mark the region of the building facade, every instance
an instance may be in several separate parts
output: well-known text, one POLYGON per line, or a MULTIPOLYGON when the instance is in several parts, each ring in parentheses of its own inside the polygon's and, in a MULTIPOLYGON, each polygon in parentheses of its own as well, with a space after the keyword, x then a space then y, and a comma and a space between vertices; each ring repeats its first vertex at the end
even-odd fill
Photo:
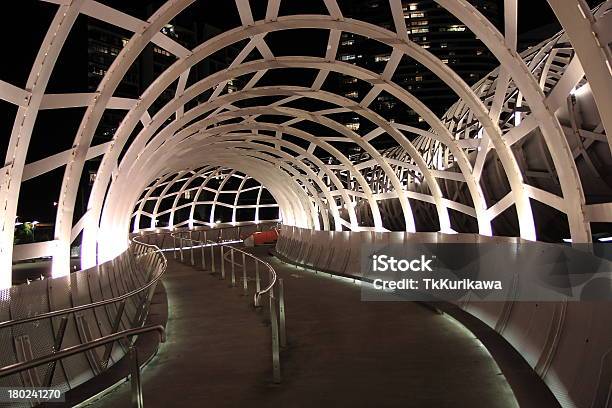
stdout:
MULTIPOLYGON (((477 39, 474 34, 433 0, 411 0, 402 2, 403 12, 409 39, 431 52, 447 64, 471 86, 493 69, 498 64, 484 44, 477 39)), ((438 115, 442 115, 457 99, 457 95, 453 92, 434 74, 417 62, 404 56, 394 75, 393 80, 424 103, 438 115)), ((390 56, 391 50, 376 41, 345 32, 341 38, 338 54, 341 61, 358 65, 376 72, 382 72, 390 56)), ((394 25, 387 1, 377 0, 357 0, 346 3, 351 10, 349 16, 395 31, 394 25)), ((371 105, 379 113, 388 120, 395 121, 421 128, 426 128, 425 122, 414 112, 406 109, 389 94, 381 93, 371 105)), ((369 85, 359 82, 356 78, 345 76, 339 78, 337 85, 344 96, 359 101, 368 93, 369 85)), ((497 1, 493 0, 478 0, 471 3, 489 19, 499 27, 501 16, 497 1)), ((347 115, 344 119, 346 126, 353 130, 359 130, 363 125, 355 115, 347 115)))

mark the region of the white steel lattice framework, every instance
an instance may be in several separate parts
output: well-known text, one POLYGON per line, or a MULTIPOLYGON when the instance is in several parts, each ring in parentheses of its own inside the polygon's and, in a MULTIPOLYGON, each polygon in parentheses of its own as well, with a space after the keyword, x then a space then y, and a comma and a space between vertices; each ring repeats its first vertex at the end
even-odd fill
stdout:
POLYGON ((492 235, 491 221, 507 208, 515 206, 522 239, 537 240, 531 202, 532 198, 566 213, 573 242, 590 242, 590 222, 612 222, 612 202, 587 204, 574 155, 556 112, 586 74, 602 125, 595 133, 597 142, 612 146, 612 90, 609 1, 593 13, 583 0, 548 0, 576 53, 552 90, 534 74, 534 68, 516 52, 517 0, 506 0, 504 35, 466 0, 435 0, 473 32, 500 62, 498 78, 484 94, 481 87, 470 88, 449 66, 410 39, 400 0, 388 0, 394 30, 345 17, 336 0, 322 0, 326 13, 278 15, 282 0, 268 0, 264 18, 255 20, 248 0, 235 0, 241 24, 189 50, 160 31, 177 15, 187 12, 195 0, 170 0, 143 21, 93 0, 45 0, 59 7, 41 46, 24 90, 0 80, 0 98, 18 107, 0 182, 0 272, 0 287, 10 286, 13 251, 13 228, 21 182, 64 166, 64 177, 58 202, 54 241, 20 247, 18 258, 52 255, 54 277, 68 273, 70 243, 82 232, 82 267, 88 267, 112 257, 124 249, 132 212, 145 188, 161 176, 212 166, 226 167, 249 175, 265 186, 275 198, 286 224, 319 229, 384 230, 378 202, 390 198, 398 199, 407 231, 416 231, 411 199, 434 204, 441 232, 453 232, 449 212, 455 210, 476 218, 479 234, 492 235), (80 13, 133 32, 94 93, 50 94, 45 91, 62 48, 80 13), (468 112, 463 124, 438 116, 392 78, 402 58, 413 58, 445 82, 460 100, 455 110, 468 112), (71 150, 26 165, 26 155, 38 113, 44 109, 86 107, 71 150), (131 65, 150 42, 176 56, 176 61, 158 77, 136 101, 113 96, 131 65), (558 195, 527 185, 512 145, 533 135, 537 129, 561 186, 558 195), (337 52, 342 31, 376 40, 390 50, 390 57, 381 73, 338 60, 337 52), (324 55, 276 56, 265 38, 271 33, 297 29, 320 30, 328 34, 324 55), (380 94, 387 93, 412 110, 431 126, 429 132, 386 121, 371 105, 380 94), (485 198, 481 181, 487 154, 496 154, 510 189, 507 195, 495 203, 485 198), (192 68, 218 51, 240 44, 246 44, 228 68, 188 85, 192 68), (72 218, 81 175, 86 159, 103 156, 85 214, 79 221, 72 218), (351 76, 370 84, 370 92, 358 102, 325 90, 326 78, 335 73, 351 76), (93 135, 105 111, 112 108, 128 111, 110 143, 92 147, 93 135), (269 72, 286 69, 310 70, 315 78, 309 86, 259 84, 269 72), (334 115, 350 111, 375 128, 364 136, 336 121, 334 115), (378 137, 390 137, 406 153, 401 160, 383 155, 374 147, 378 137), (470 200, 459 203, 440 187, 447 179, 466 184, 470 200), (508 95, 518 93, 521 107, 520 120, 509 121, 504 118, 508 95), (389 182, 384 191, 372 189, 371 169, 379 168, 389 182), (151 106, 166 89, 174 89, 175 97, 151 116, 151 106), (295 103, 303 100, 318 100, 336 106, 325 110, 308 110, 295 103), (431 160, 431 150, 422 149, 425 140, 436 141, 446 162, 431 160), (299 125, 311 121, 326 128, 330 136, 313 135, 299 125), (355 208, 359 204, 369 206, 372 222, 361 226, 355 208), (357 163, 344 153, 347 143, 365 154, 369 159, 357 163), (236 78, 243 78, 245 85, 230 94, 226 85, 236 78), (257 104, 266 97, 275 97, 273 104, 257 104), (198 99, 197 106, 187 109, 186 104, 198 99), (416 190, 411 177, 422 180, 416 190), (202 102, 200 96, 207 92, 211 95, 202 102), (423 137, 412 143, 414 133, 423 137))
POLYGON ((133 232, 167 226, 175 228, 185 227, 212 226, 218 223, 258 222, 278 219, 278 204, 263 196, 270 196, 265 187, 252 178, 235 170, 216 166, 206 166, 200 169, 184 171, 175 174, 162 175, 144 191, 136 204, 132 217, 133 232), (261 214, 264 208, 271 209, 267 216, 261 214), (220 214, 219 207, 228 209, 225 214, 220 214), (181 212, 183 216, 178 219, 181 212))

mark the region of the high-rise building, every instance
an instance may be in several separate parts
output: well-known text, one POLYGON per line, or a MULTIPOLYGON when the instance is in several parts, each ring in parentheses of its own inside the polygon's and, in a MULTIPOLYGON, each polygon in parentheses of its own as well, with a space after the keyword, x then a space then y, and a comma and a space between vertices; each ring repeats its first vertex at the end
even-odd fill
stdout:
MULTIPOLYGON (((106 74, 111 65, 133 34, 116 26, 89 17, 84 25, 87 39, 87 92, 95 92, 100 82, 106 74)), ((141 55, 132 65, 118 87, 115 96, 124 98, 137 99, 158 76, 175 61, 176 57, 166 50, 154 44, 149 44, 143 51, 141 55)), ((126 110, 106 110, 94 135, 93 144, 97 145, 111 140, 126 113, 126 110)), ((168 24, 161 30, 164 34, 186 47, 191 48, 197 44, 197 33, 195 29, 180 26, 173 24, 168 24)), ((81 181, 86 188, 80 190, 88 193, 93 185, 100 162, 100 158, 94 158, 86 163, 87 170, 81 181)), ((175 95, 167 88, 156 102, 153 108, 160 107, 167 103, 175 95)), ((85 212, 88 198, 86 194, 80 196, 81 210, 85 212)))
MULTIPOLYGON (((447 64, 471 86, 499 64, 485 46, 457 19, 432 0, 405 0, 402 2, 404 17, 409 39, 436 55, 443 63, 447 64)), ((394 81, 426 104, 434 113, 441 115, 458 99, 457 95, 449 88, 438 77, 416 61, 404 56, 393 77, 394 81)), ((338 54, 338 59, 345 62, 352 63, 376 72, 382 72, 386 63, 390 58, 390 49, 371 39, 367 39, 345 31, 341 37, 338 54)), ((394 31, 395 29, 388 2, 380 0, 353 0, 345 4, 350 10, 350 16, 381 26, 394 31)), ((405 109, 405 105, 398 103, 390 94, 382 93, 370 105, 388 120, 400 122, 422 128, 427 126, 415 112, 405 109)), ((370 86, 351 77, 341 76, 339 80, 338 86, 344 96, 359 101, 367 94, 370 86)), ((496 0, 473 0, 472 4, 491 21, 495 22, 499 25, 500 14, 496 0)), ((354 130, 358 130, 362 125, 357 115, 351 115, 344 119, 345 125, 354 130)))
MULTIPOLYGON (((87 24, 88 80, 88 91, 94 91, 121 50, 128 42, 132 34, 114 26, 90 18, 87 24)), ((137 60, 131 67, 117 89, 115 96, 130 98, 138 98, 155 79, 177 59, 168 51, 156 45, 148 45, 137 60)), ((188 28, 173 24, 168 24, 161 30, 164 34, 186 47, 191 48, 195 46, 197 41, 197 34, 195 29, 188 28)), ((95 135, 99 142, 109 141, 125 112, 116 111, 104 117, 95 135)), ((161 106, 169 101, 174 95, 170 90, 166 90, 155 104, 161 106)))
MULTIPOLYGON (((89 17, 85 24, 87 43, 87 92, 95 92, 100 82, 117 56, 133 34, 115 26, 89 17)), ((149 44, 130 68, 118 87, 115 96, 125 98, 138 99, 154 80, 176 61, 176 56, 157 45, 149 44)), ((162 28, 161 32, 188 49, 192 49, 204 39, 218 34, 221 30, 208 24, 197 24, 192 18, 184 21, 177 21, 162 28)), ((208 59, 205 64, 200 64, 191 70, 189 84, 193 83, 217 71, 227 68, 239 50, 230 47, 208 59)), ((93 144, 97 145, 111 140, 127 111, 107 109, 95 133, 93 144)), ((87 171, 82 180, 83 185, 88 187, 80 190, 88 193, 93 185, 100 162, 99 157, 86 162, 87 171)), ((150 110, 151 116, 176 96, 172 89, 165 89, 150 110)), ((211 93, 206 93, 197 97, 188 107, 205 100, 211 93)), ((80 198, 82 211, 85 212, 88 197, 83 194, 80 198)), ((238 81, 234 80, 226 85, 230 91, 237 89, 238 81)))

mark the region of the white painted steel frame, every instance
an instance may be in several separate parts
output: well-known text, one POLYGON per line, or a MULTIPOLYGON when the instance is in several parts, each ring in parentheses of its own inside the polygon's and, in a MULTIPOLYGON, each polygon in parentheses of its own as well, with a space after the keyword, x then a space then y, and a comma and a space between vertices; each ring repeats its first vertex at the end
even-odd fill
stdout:
MULTIPOLYGON (((154 229, 160 226, 156 221, 161 216, 167 214, 169 218, 168 227, 192 227, 206 225, 213 226, 217 221, 212 209, 210 219, 204 220, 198 219, 195 215, 195 210, 198 205, 209 205, 213 208, 218 205, 232 208, 232 219, 223 220, 224 223, 237 223, 237 211, 241 209, 253 209, 256 215, 251 219, 242 221, 260 222, 259 213, 260 208, 278 208, 278 204, 262 204, 261 199, 262 191, 266 189, 258 182, 247 175, 237 174, 235 170, 212 166, 206 166, 196 171, 188 178, 181 178, 175 177, 167 181, 168 177, 161 177, 144 190, 143 196, 138 202, 132 217, 134 221, 131 231, 135 233, 141 230, 139 226, 143 217, 148 218, 148 225, 145 229, 154 229), (240 198, 242 194, 257 189, 255 204, 242 204, 240 198), (233 177, 240 179, 240 184, 236 190, 224 189, 225 181, 233 177), (189 215, 187 219, 178 223, 174 221, 176 212, 184 208, 189 208, 189 215), (215 198, 211 201, 204 201, 199 198, 202 191, 215 192, 215 198), (222 203, 217 199, 220 194, 231 195, 233 204, 222 203), (173 200, 170 208, 160 211, 161 202, 168 199, 173 200), (214 179, 223 181, 218 187, 210 186, 209 182, 214 179), (150 214, 144 210, 146 203, 153 204, 153 210, 150 214), (254 185, 244 188, 247 180, 254 180, 254 185), (164 190, 158 194, 154 192, 165 185, 164 190), (180 198, 187 202, 179 205, 180 198), (175 191, 171 193, 163 193, 169 190, 175 191), (186 197, 188 192, 190 198, 186 197)), ((270 220, 276 221, 276 217, 270 220)))
MULTIPOLYGON (((484 43, 501 63, 497 81, 478 85, 496 87, 489 105, 484 103, 482 88, 470 88, 450 67, 409 39, 399 0, 389 0, 396 31, 345 18, 335 0, 324 0, 329 15, 277 16, 281 0, 269 0, 265 19, 255 22, 248 1, 235 1, 242 26, 223 32, 190 51, 161 33, 160 29, 193 4, 193 0, 169 0, 145 22, 92 0, 47 0, 59 6, 34 63, 25 90, 0 80, 0 98, 18 107, 0 180, 0 288, 11 285, 10 263, 13 257, 13 228, 21 182, 65 165, 65 172, 58 203, 54 242, 30 248, 28 256, 52 255, 54 276, 68 274, 69 247, 73 238, 83 231, 82 253, 84 268, 123 251, 115 234, 126 234, 134 207, 138 204, 137 219, 142 215, 141 193, 152 183, 184 172, 191 175, 203 166, 228 167, 259 180, 276 199, 286 223, 311 228, 360 230, 354 208, 357 201, 365 201, 372 211, 375 229, 384 230, 377 204, 381 199, 398 198, 407 230, 416 230, 408 197, 434 203, 442 232, 451 232, 448 209, 459 209, 476 217, 480 234, 491 235, 491 220, 515 204, 522 238, 536 240, 530 197, 566 212, 573 242, 590 242, 590 222, 612 222, 612 203, 585 206, 583 188, 565 133, 555 114, 586 71, 604 129, 610 131, 612 114, 612 84, 609 42, 609 1, 593 14, 582 0, 548 0, 577 53, 557 88, 546 96, 543 82, 532 74, 532 68, 516 51, 516 0, 505 0, 505 37, 465 0, 436 0, 440 5, 453 14, 484 43), (92 94, 45 94, 47 83, 73 24, 80 12, 134 33, 92 94), (463 129, 445 118, 438 118, 423 103, 391 80, 402 56, 414 58, 445 82, 460 97, 460 108, 479 124, 463 129), (38 111, 75 106, 87 107, 71 150, 34 163, 24 163, 38 111), (562 189, 562 198, 526 185, 511 146, 539 127, 562 189), (155 80, 137 101, 112 96, 133 62, 150 41, 172 53, 178 60, 155 80), (299 28, 313 28, 330 32, 325 57, 275 57, 266 43, 266 33, 299 28), (393 49, 382 75, 335 59, 342 31, 375 39, 393 49), (428 132, 388 123, 369 107, 373 100, 385 90, 421 116, 432 128, 428 132), (486 155, 493 150, 500 159, 511 190, 502 200, 487 206, 480 185, 486 155), (229 68, 187 87, 191 67, 221 49, 249 40, 229 68), (362 167, 330 144, 343 138, 370 154, 372 167, 379 167, 390 185, 388 191, 374 193, 362 167), (311 87, 257 87, 257 83, 267 71, 289 67, 319 71, 311 87), (371 90, 359 103, 320 89, 331 71, 361 79, 373 85, 371 90), (80 220, 73 220, 76 195, 85 160, 103 154, 86 215, 80 220), (124 109, 128 111, 111 143, 91 147, 92 137, 106 109, 124 109), (376 129, 364 138, 328 117, 337 112, 352 112, 375 124, 376 129), (437 179, 460 180, 469 188, 473 209, 444 197, 437 179), (500 120, 506 94, 517 91, 516 105, 528 104, 529 114, 515 113, 516 127, 509 130, 500 120), (381 155, 370 143, 384 133, 392 137, 407 153, 403 162, 381 155), (292 108, 285 104, 303 98, 320 99, 339 107, 315 113, 292 108), (234 102, 264 95, 285 96, 271 107, 236 108, 234 102), (161 93, 177 80, 176 97, 151 118, 148 109, 161 93), (411 191, 396 174, 405 170, 423 179, 431 195, 411 191), (330 129, 330 137, 317 137, 292 126, 304 120, 314 120, 330 129), (234 95, 225 93, 225 85, 235 77, 253 75, 246 85, 234 95), (211 99, 186 112, 184 104, 212 88, 211 99), (280 125, 256 120, 268 112, 292 118, 280 125), (307 150, 292 144, 284 135, 301 138, 309 143, 307 150), (337 163, 325 164, 313 152, 325 150, 337 163), (128 147, 127 139, 139 122, 144 128, 128 147), (439 164, 451 158, 456 161, 460 174, 439 164), (259 60, 244 62, 253 49, 263 57, 259 60), (422 135, 412 144, 403 132, 422 135), (477 148, 479 152, 473 165, 467 156, 477 148), (441 156, 428 149, 434 141, 441 156), (242 119, 239 124, 222 123, 229 119, 242 119), (346 209, 348 221, 342 217, 341 210, 346 209)), ((603 138, 612 146, 612 136, 603 132, 603 138)))

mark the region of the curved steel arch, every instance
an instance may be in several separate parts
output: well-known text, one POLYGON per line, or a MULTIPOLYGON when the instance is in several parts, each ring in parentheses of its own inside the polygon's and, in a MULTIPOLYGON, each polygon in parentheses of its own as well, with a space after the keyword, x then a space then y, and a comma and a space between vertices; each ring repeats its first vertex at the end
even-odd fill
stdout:
MULTIPOLYGON (((250 96, 289 95, 322 100, 347 108, 352 107, 353 101, 327 92, 297 87, 282 86, 255 88, 235 92, 218 98, 211 102, 212 106, 203 104, 187 112, 175 126, 180 128, 182 123, 192 122, 199 114, 242 99, 242 95, 250 96)), ((476 181, 471 175, 470 163, 464 153, 454 145, 452 136, 447 130, 441 137, 430 132, 426 135, 441 140, 447 144, 455 156, 472 194, 472 201, 476 204, 475 209, 480 227, 480 232, 486 235, 491 235, 490 226, 484 215, 486 208, 480 189, 476 181)), ((413 154, 409 157, 420 158, 420 155, 410 142, 397 130, 388 124, 379 115, 364 108, 354 112, 368 119, 375 124, 382 133, 386 131, 401 146, 413 154)), ((426 175, 428 182, 435 190, 437 185, 426 164, 418 160, 417 165, 422 173, 426 175)), ((441 194, 438 190, 434 197, 438 210, 439 219, 444 219, 445 206, 441 194)), ((181 134, 189 134, 195 130, 197 124, 204 122, 207 127, 211 119, 205 118, 201 122, 193 123, 175 134, 179 139, 181 134)), ((158 148, 171 133, 166 131, 167 127, 154 139, 154 144, 151 148, 158 148), (166 136, 159 140, 160 136, 166 136)), ((314 112, 309 112, 304 114, 319 118, 326 118, 314 112)), ((439 128, 446 130, 440 122, 439 128)), ((346 129, 345 132, 355 133, 346 129)), ((233 115, 240 116, 233 111, 233 115)))
POLYGON ((187 225, 192 229, 196 223, 203 225, 211 224, 210 220, 205 221, 194 219, 195 206, 206 204, 213 206, 217 204, 216 200, 210 201, 199 201, 199 195, 203 189, 221 194, 233 194, 232 218, 223 222, 237 222, 237 210, 251 208, 255 210, 255 215, 251 221, 258 222, 258 210, 262 207, 279 207, 276 203, 268 205, 261 204, 261 192, 264 187, 259 183, 247 188, 243 187, 249 179, 256 180, 246 175, 233 175, 234 170, 213 166, 205 166, 195 172, 188 178, 174 179, 167 182, 169 189, 175 191, 168 194, 150 195, 161 185, 157 181, 151 184, 145 191, 145 195, 138 203, 132 216, 134 220, 132 231, 137 232, 141 230, 139 226, 140 217, 144 215, 150 219, 149 228, 154 229, 159 227, 156 222, 159 217, 165 214, 169 215, 168 227, 172 228, 187 225), (242 180, 236 191, 224 190, 221 185, 211 189, 209 180, 227 179, 231 177, 238 177, 242 180), (246 205, 238 203, 241 194, 253 190, 258 190, 257 198, 254 204, 246 205), (189 218, 179 223, 174 222, 175 213, 184 208, 189 208, 189 218), (172 204, 169 209, 161 211, 155 211, 163 200, 173 197, 172 204), (147 201, 155 201, 153 213, 145 213, 142 208, 147 205, 147 201), (192 201, 179 205, 179 199, 189 200, 185 195, 193 193, 194 197, 192 201), (198 177, 203 180, 198 183, 198 177), (173 187, 180 186, 178 190, 173 187))
MULTIPOLYGON (((334 202, 334 206, 330 206, 330 211, 335 214, 337 219, 340 219, 335 202, 326 187, 313 171, 313 170, 284 151, 275 149, 264 145, 257 145, 249 143, 241 142, 240 146, 251 146, 258 149, 258 153, 264 153, 270 154, 266 158, 270 163, 280 167, 293 169, 293 173, 299 170, 304 172, 312 181, 309 183, 305 183, 307 189, 311 189, 313 184, 318 186, 328 203, 334 202), (277 159, 271 156, 273 154, 285 159, 281 162, 277 159), (291 164, 297 168, 290 167, 291 164)), ((168 155, 168 151, 156 150, 155 155, 147 163, 158 163, 170 159, 174 155, 168 155)), ((134 178, 146 180, 148 175, 137 171, 130 177, 134 178)), ((118 190, 117 195, 122 196, 124 190, 118 190)), ((292 147, 287 142, 283 142, 283 146, 292 147)), ((341 224, 336 223, 336 229, 341 229, 341 224)), ((313 195, 316 201, 320 203, 320 201, 316 195, 313 195)), ((264 137, 261 135, 253 134, 252 137, 264 137)), ((176 143, 172 143, 173 149, 176 149, 176 143)), ((229 144, 236 143, 234 142, 225 142, 229 144)), ((192 151, 197 152, 192 146, 192 151)), ((121 185, 122 189, 126 185, 121 185)), ((216 151, 213 157, 217 155, 216 151)), ((323 206, 319 204, 321 209, 323 206)), ((253 156, 253 153, 248 154, 253 156)), ((263 156, 258 157, 263 158, 263 156)))
MULTIPOLYGON (((271 139, 276 143, 290 149, 295 149, 298 153, 303 154, 311 159, 311 161, 319 165, 319 168, 328 176, 335 186, 337 190, 341 192, 343 199, 345 203, 351 202, 340 181, 333 172, 326 167, 321 161, 310 153, 303 149, 293 145, 285 140, 279 140, 271 139)), ((157 159, 151 161, 156 162, 160 162, 169 157, 160 156, 158 155, 165 153, 159 149, 154 151, 157 155, 157 159), (161 158, 162 160, 157 160, 161 158)), ((333 201, 327 188, 322 184, 317 183, 326 195, 329 202, 333 201)), ((148 177, 143 173, 138 171, 138 174, 134 174, 127 177, 133 181, 135 177, 148 177)), ((258 125, 262 129, 276 129, 276 126, 267 126, 263 123, 258 125)), ((294 158, 290 158, 285 152, 277 152, 280 154, 295 162, 296 162, 294 158)), ((228 130, 236 130, 238 125, 228 125, 228 130)), ((167 154, 170 151, 175 151, 175 144, 172 144, 172 149, 165 152, 167 154)), ((310 174, 312 180, 316 180, 316 174, 310 174)), ((258 173, 254 173, 255 178, 261 177, 258 173)), ((243 127, 243 129, 253 129, 252 124, 251 127, 243 127)), ((308 168, 301 163, 302 169, 306 169, 308 168)), ((110 188, 119 188, 116 184, 110 188)), ((255 136, 261 138, 266 137, 263 135, 255 136)), ((123 194, 118 191, 117 195, 121 196, 123 194)), ((336 215, 338 210, 332 210, 336 215)), ((354 212, 353 213, 353 219, 355 219, 354 212)), ((335 225, 339 228, 339 223, 335 225)))
MULTIPOLYGON (((436 0, 440 5, 455 16, 481 39, 502 64, 490 110, 483 102, 477 88, 469 88, 451 68, 409 39, 404 22, 400 1, 389 1, 396 32, 361 21, 344 18, 336 0, 325 0, 328 14, 278 16, 279 1, 269 1, 266 17, 260 21, 254 21, 248 2, 236 2, 242 24, 188 51, 159 30, 173 18, 186 10, 194 0, 175 0, 166 2, 145 22, 90 0, 75 0, 66 5, 61 2, 37 56, 24 90, 1 81, 0 97, 18 107, 0 182, 0 210, 3 226, 0 236, 0 264, 5 272, 0 279, 2 288, 10 285, 9 264, 12 252, 12 221, 15 217, 21 181, 66 164, 58 205, 55 240, 27 250, 32 256, 53 255, 54 276, 67 274, 68 248, 73 238, 83 229, 84 258, 95 259, 97 236, 107 204, 105 194, 114 183, 113 176, 119 158, 129 135, 138 122, 143 122, 148 137, 132 146, 128 163, 140 154, 151 137, 157 138, 158 120, 167 113, 180 118, 187 114, 182 102, 202 93, 193 86, 185 88, 192 66, 219 50, 242 41, 249 41, 229 69, 233 74, 258 67, 244 90, 252 89, 264 73, 282 63, 319 71, 311 90, 318 92, 330 71, 343 72, 370 82, 373 90, 358 104, 344 108, 375 117, 368 104, 381 92, 387 91, 422 116, 433 128, 425 136, 443 139, 445 157, 453 157, 469 189, 481 233, 490 233, 490 221, 505 208, 515 204, 522 238, 536 239, 530 198, 560 207, 567 215, 572 239, 576 242, 590 242, 590 222, 612 222, 612 205, 608 202, 588 205, 570 144, 555 113, 572 88, 570 83, 584 76, 585 69, 575 57, 560 89, 547 97, 528 65, 516 51, 516 1, 507 0, 505 37, 465 0, 436 0), (45 90, 58 56, 77 17, 81 12, 134 33, 93 94, 46 95, 45 90), (443 80, 458 96, 479 123, 465 133, 479 132, 483 138, 477 143, 465 143, 452 123, 431 115, 427 108, 391 80, 403 54, 413 58, 443 80), (153 42, 177 57, 177 61, 159 77, 139 99, 133 101, 120 128, 110 143, 93 151, 91 141, 104 111, 115 104, 113 95, 119 83, 146 45, 153 42), (62 155, 26 165, 25 158, 39 109, 75 106, 75 102, 87 108, 71 149, 62 155), (561 187, 561 197, 527 185, 512 148, 516 140, 525 138, 535 127, 540 129, 561 187), (320 62, 308 57, 276 58, 264 40, 267 33, 295 28, 312 28, 329 31, 327 52, 320 62), (340 35, 344 31, 371 38, 392 48, 391 57, 381 75, 335 61, 340 35), (500 159, 513 193, 487 207, 480 186, 485 159, 492 149, 500 159), (87 159, 105 148, 104 156, 84 220, 73 220, 73 210, 83 165, 87 159), (504 133, 500 124, 503 99, 511 85, 518 90, 517 105, 524 98, 531 112, 516 129, 504 133), (177 104, 168 104, 151 120, 147 111, 160 94, 177 80, 176 95, 177 104), (264 60, 245 63, 246 56, 256 48, 264 60), (480 148, 473 166, 468 156, 476 147, 480 148)), ((576 57, 589 60, 586 71, 594 86, 593 96, 604 130, 610 130, 611 104, 607 103, 611 94, 609 33, 609 2, 593 14, 581 0, 572 1, 572 7, 558 0, 548 0, 576 51, 576 57)), ((416 167, 427 178, 440 216, 448 201, 439 190, 436 178, 457 180, 457 173, 432 163, 428 151, 404 143, 410 162, 400 169, 416 167)), ((204 79, 210 88, 217 86, 206 106, 223 97, 223 89, 229 78, 212 75, 204 79)), ((401 182, 385 164, 400 165, 398 161, 379 154, 374 162, 385 167, 383 172, 395 191, 401 182)), ((380 124, 378 128, 402 141, 403 131, 416 132, 400 124, 380 124)), ((240 157, 241 151, 232 148, 232 154, 224 156, 230 163, 240 157)), ((312 202, 311 193, 299 193, 303 204, 312 202)), ((407 201, 400 204, 404 217, 409 222, 407 201)), ((295 219, 305 219, 294 214, 297 208, 287 203, 295 219)), ((370 206, 374 209, 376 200, 370 190, 370 206)), ((612 135, 601 133, 611 146, 612 135)), ((349 157, 343 166, 355 168, 349 157)), ((159 169, 153 178, 169 173, 159 169)), ((168 136, 182 130, 171 127, 168 136)), ((289 190, 283 186, 283 194, 298 194, 289 190)), ((375 215, 376 225, 380 225, 380 215, 375 215)), ((448 226, 442 215, 443 230, 448 226)), ((189 170, 203 166, 194 163, 189 170)), ((220 105, 218 114, 228 107, 220 105)))
MULTIPOLYGON (((84 263, 110 258, 121 250, 135 209, 138 222, 148 199, 159 188, 161 194, 154 198, 153 221, 165 197, 172 200, 170 215, 176 211, 180 194, 188 189, 198 193, 190 208, 190 221, 206 181, 192 189, 202 168, 225 168, 254 177, 269 189, 282 211, 285 223, 312 229, 359 229, 360 213, 352 204, 358 202, 372 212, 371 226, 384 227, 377 205, 388 202, 388 212, 398 209, 408 230, 416 230, 409 198, 432 204, 444 232, 450 229, 449 210, 457 210, 477 220, 480 234, 492 234, 492 222, 514 205, 518 213, 518 236, 536 240, 536 218, 530 199, 557 209, 567 216, 572 241, 589 243, 595 223, 612 223, 612 194, 600 194, 605 184, 612 192, 612 182, 609 177, 612 116, 611 0, 591 12, 583 0, 547 0, 565 30, 550 41, 519 55, 516 50, 517 0, 505 0, 505 26, 503 35, 466 0, 436 0, 440 5, 467 26, 495 56, 502 66, 471 88, 450 67, 409 39, 400 0, 388 0, 395 30, 344 17, 336 0, 324 0, 327 14, 278 16, 281 0, 269 0, 265 18, 255 22, 248 1, 235 0, 241 24, 189 50, 160 32, 163 26, 188 9, 194 0, 168 0, 145 22, 92 0, 47 0, 59 5, 23 89, 0 80, 0 98, 18 107, 0 178, 0 287, 11 286, 12 230, 22 182, 64 165, 54 241, 19 248, 29 257, 53 255, 54 276, 68 273, 68 248, 82 230, 84 263), (85 14, 133 32, 94 93, 51 95, 45 90, 63 46, 79 14, 85 14), (70 150, 33 163, 25 162, 39 110, 83 106, 85 111, 70 150), (441 118, 392 79, 402 57, 409 56, 441 79, 460 100, 441 118), (146 46, 152 43, 169 51, 177 60, 137 99, 122 102, 113 96, 119 84, 146 46), (342 31, 369 38, 392 49, 382 74, 336 60, 342 31), (328 32, 326 55, 276 57, 265 40, 269 33, 304 28, 328 32), (384 90, 422 117, 432 127, 428 132, 400 123, 387 123, 370 104, 384 90), (102 154, 103 158, 84 219, 73 219, 79 182, 86 159, 102 154), (229 68, 187 86, 194 66, 216 52, 246 42, 229 68), (366 97, 356 102, 322 89, 330 72, 345 74, 369 83, 372 87, 366 97), (257 87, 264 74, 284 67, 317 71, 310 88, 291 86, 257 87), (91 148, 93 136, 105 111, 119 106, 128 113, 110 143, 91 148), (341 127, 331 116, 339 112, 353 112, 376 126, 365 136, 341 127), (553 188, 533 182, 527 158, 542 160, 547 178, 559 181, 553 188), (290 106, 300 98, 329 102, 336 107, 314 112, 290 106), (311 120, 325 126, 334 136, 320 136, 299 129, 298 121, 311 120), (283 97, 264 110, 261 106, 240 107, 233 104, 262 96, 283 97), (175 97, 152 117, 149 111, 162 93, 176 84, 175 97), (398 146, 382 152, 374 148, 377 136, 390 135, 398 146), (224 92, 227 83, 238 76, 248 83, 232 96, 224 92), (362 149, 354 156, 334 146, 342 141, 362 149), (186 112, 186 104, 210 91, 212 97, 186 112), (594 127, 582 124, 581 107, 597 118, 594 127), (567 43, 569 57, 560 65, 559 45, 567 43), (283 124, 266 122, 265 116, 288 116, 283 124), (127 144, 138 123, 144 124, 134 141, 127 144), (496 181, 511 188, 497 196, 496 181), (246 62, 249 55, 256 50, 262 58, 246 62), (417 135, 416 140, 407 139, 405 132, 417 135), (177 193, 171 192, 180 180, 182 184, 177 193)), ((565 357, 575 351, 579 361, 587 349, 604 347, 582 344, 582 331, 570 330, 578 319, 594 327, 604 322, 588 317, 602 309, 563 304, 553 314, 545 351, 533 365, 566 406, 588 406, 588 390, 598 389, 600 402, 608 395, 607 383, 594 386, 591 374, 576 382, 575 377, 594 370, 571 370, 585 365, 565 357), (566 396, 564 387, 573 388, 566 396)), ((545 312, 532 312, 509 303, 501 306, 499 323, 491 326, 507 337, 529 337, 522 321, 540 322, 545 312), (505 329, 511 313, 521 327, 517 331, 505 329)), ((492 310, 469 310, 486 321, 492 310)))

